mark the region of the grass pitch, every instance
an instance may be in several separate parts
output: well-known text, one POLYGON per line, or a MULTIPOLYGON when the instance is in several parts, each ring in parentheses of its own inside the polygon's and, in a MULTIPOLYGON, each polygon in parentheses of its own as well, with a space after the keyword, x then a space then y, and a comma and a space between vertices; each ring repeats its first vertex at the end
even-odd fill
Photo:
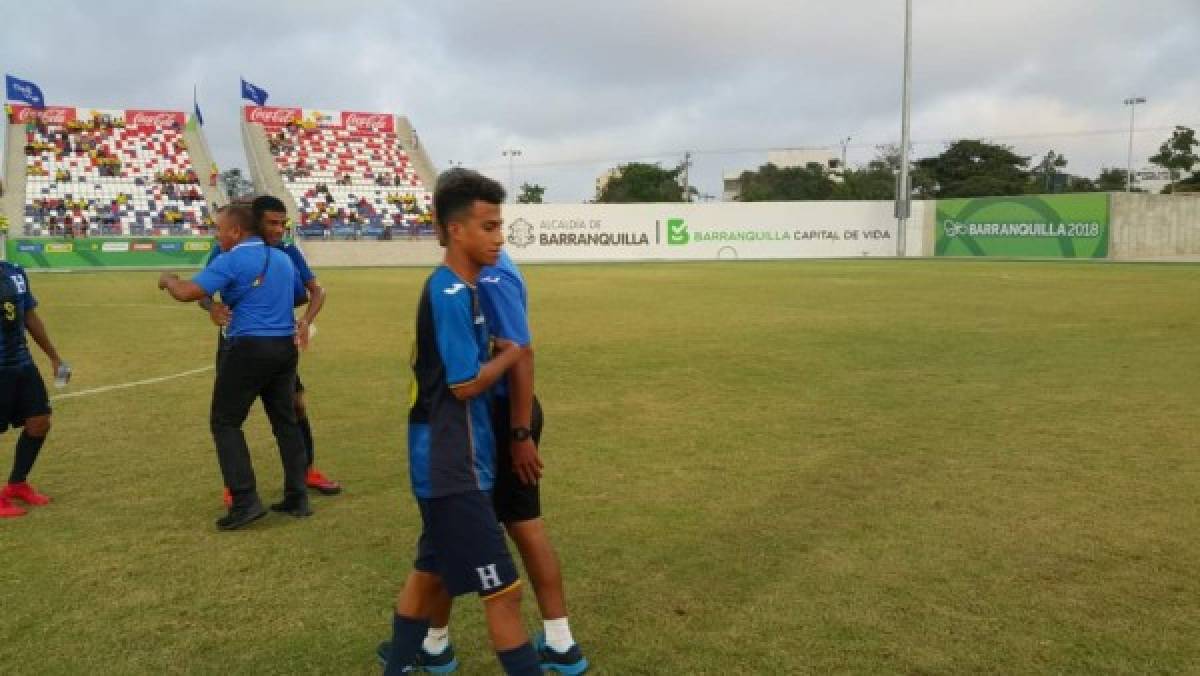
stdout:
MULTIPOLYGON (((544 504, 565 569, 574 630, 600 674, 1200 672, 1200 516, 1196 410, 1200 392, 1200 269, 1190 266, 856 261, 824 262, 528 267, 540 394, 546 409, 544 504)), ((410 565, 419 520, 407 485, 403 409, 416 300, 425 270, 320 270, 331 296, 312 349, 302 359, 321 468, 347 486, 342 497, 314 497, 315 517, 300 522, 274 514, 245 532, 217 533, 220 481, 206 421, 212 372, 57 402, 54 428, 32 480, 57 501, 23 519, 0 521, 0 664, 34 673, 377 674, 373 646, 388 635, 391 598, 410 565)), ((212 363, 215 334, 203 313, 155 291, 155 273, 34 275, 34 290, 59 350, 77 368, 70 392, 186 371, 212 363)), ((466 674, 496 674, 476 599, 458 602, 452 632, 466 674)), ((260 408, 247 426, 264 500, 280 491, 279 460, 260 408)), ((15 434, 0 437, 0 464, 6 472, 15 434)), ((528 626, 537 620, 527 595, 528 626)))

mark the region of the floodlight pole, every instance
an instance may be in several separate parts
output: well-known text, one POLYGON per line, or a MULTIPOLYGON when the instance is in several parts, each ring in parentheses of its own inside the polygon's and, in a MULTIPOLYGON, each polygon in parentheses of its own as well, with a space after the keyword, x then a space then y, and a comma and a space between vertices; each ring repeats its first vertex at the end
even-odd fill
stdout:
POLYGON ((911 86, 911 30, 912 0, 905 0, 905 21, 902 102, 902 119, 900 165, 900 172, 896 195, 895 214, 898 222, 896 255, 902 258, 905 254, 905 244, 907 223, 911 208, 911 195, 909 169, 911 86))
POLYGON ((502 151, 502 155, 509 158, 509 197, 510 201, 516 201, 514 178, 514 166, 515 158, 522 155, 521 149, 507 149, 502 151))
POLYGON ((1132 160, 1133 150, 1135 113, 1136 105, 1146 103, 1147 99, 1144 97, 1131 97, 1124 100, 1124 104, 1130 106, 1130 128, 1127 159, 1127 183, 1126 192, 1131 192, 1133 176, 1132 171, 1132 160))

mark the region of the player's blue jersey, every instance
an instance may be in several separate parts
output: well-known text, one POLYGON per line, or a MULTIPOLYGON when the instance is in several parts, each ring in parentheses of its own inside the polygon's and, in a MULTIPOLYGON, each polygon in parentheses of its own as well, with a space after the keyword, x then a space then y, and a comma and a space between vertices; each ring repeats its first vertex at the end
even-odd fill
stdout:
POLYGON ((25 324, 25 314, 37 306, 37 302, 31 291, 28 276, 22 267, 0 260, 0 368, 6 369, 22 367, 33 363, 27 344, 25 324))
POLYGON ((461 402, 451 391, 451 387, 469 383, 477 377, 482 366, 489 358, 489 336, 475 289, 443 264, 433 272, 424 286, 418 306, 416 335, 411 360, 413 379, 410 395, 408 438, 410 476, 413 490, 417 497, 427 499, 473 491, 491 491, 494 482, 495 447, 490 418, 490 397, 486 394, 461 402))
MULTIPOLYGON (((529 346, 532 342, 527 315, 527 289, 523 277, 507 252, 502 251, 496 264, 482 269, 477 283, 482 307, 490 334, 495 337, 514 342, 523 347, 529 346)), ((507 396, 507 378, 501 378, 494 387, 496 396, 507 396)))
MULTIPOLYGON (((273 247, 286 254, 291 261, 296 272, 296 278, 293 285, 294 305, 301 305, 308 300, 306 284, 316 278, 299 248, 294 243, 283 241, 273 247)), ((213 246, 206 261, 206 267, 224 253, 219 246, 213 246)))

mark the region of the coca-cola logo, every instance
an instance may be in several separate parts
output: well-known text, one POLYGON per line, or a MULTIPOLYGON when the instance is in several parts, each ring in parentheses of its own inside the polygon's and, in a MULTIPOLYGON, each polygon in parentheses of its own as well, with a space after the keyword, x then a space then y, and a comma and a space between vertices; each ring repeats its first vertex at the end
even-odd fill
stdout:
POLYGON ((126 122, 127 126, 163 128, 179 123, 181 115, 173 112, 137 111, 130 111, 126 122))
POLYGON ((380 113, 344 113, 343 125, 348 128, 367 129, 378 132, 383 131, 391 131, 393 127, 391 115, 380 113))
POLYGON ((13 106, 15 122, 23 124, 40 118, 47 125, 64 125, 74 120, 74 109, 65 107, 52 107, 39 110, 25 106, 19 107, 13 106))
POLYGON ((249 122, 275 126, 283 126, 295 120, 300 117, 298 109, 280 108, 250 107, 247 110, 247 121, 249 122))

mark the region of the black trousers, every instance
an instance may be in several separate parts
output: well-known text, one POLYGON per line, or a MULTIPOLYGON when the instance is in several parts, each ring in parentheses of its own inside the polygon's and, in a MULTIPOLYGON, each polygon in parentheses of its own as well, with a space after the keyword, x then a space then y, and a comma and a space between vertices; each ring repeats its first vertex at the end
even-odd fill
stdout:
POLYGON ((289 500, 304 501, 307 495, 305 484, 306 462, 304 447, 293 404, 298 352, 291 337, 235 337, 222 341, 210 414, 210 424, 224 481, 232 494, 235 508, 251 507, 258 501, 255 476, 242 426, 254 401, 261 398, 278 445, 284 473, 284 497, 289 500))

